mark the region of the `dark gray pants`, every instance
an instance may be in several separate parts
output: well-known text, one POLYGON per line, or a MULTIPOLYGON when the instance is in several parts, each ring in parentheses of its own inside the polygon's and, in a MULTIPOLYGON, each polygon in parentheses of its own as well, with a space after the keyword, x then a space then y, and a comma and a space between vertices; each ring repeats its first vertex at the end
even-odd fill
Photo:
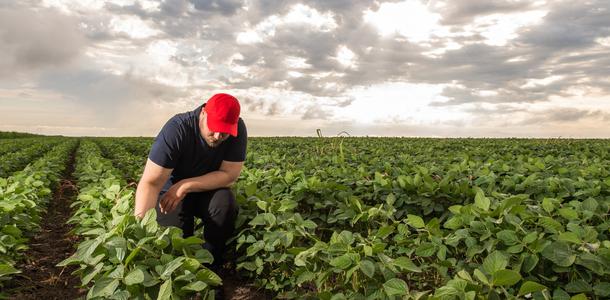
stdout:
POLYGON ((197 217, 201 219, 204 227, 203 239, 205 240, 204 247, 211 252, 214 257, 213 269, 217 269, 221 267, 224 262, 223 255, 225 251, 227 241, 234 235, 235 223, 239 209, 234 196, 231 190, 227 188, 223 188, 205 192, 188 194, 178 206, 175 210, 168 214, 161 214, 159 204, 161 197, 171 186, 171 182, 167 182, 162 190, 158 198, 157 205, 157 220, 161 225, 168 226, 174 226, 182 228, 184 237, 188 237, 193 235, 195 230, 194 225, 194 218, 197 217))

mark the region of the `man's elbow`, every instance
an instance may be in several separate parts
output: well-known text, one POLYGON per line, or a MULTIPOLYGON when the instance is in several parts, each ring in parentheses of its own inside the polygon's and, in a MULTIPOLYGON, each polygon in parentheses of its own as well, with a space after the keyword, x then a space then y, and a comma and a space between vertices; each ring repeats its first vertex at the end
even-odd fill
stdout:
POLYGON ((226 185, 225 186, 226 188, 230 188, 231 187, 236 183, 239 176, 239 173, 237 176, 234 174, 227 173, 228 176, 228 180, 226 185))

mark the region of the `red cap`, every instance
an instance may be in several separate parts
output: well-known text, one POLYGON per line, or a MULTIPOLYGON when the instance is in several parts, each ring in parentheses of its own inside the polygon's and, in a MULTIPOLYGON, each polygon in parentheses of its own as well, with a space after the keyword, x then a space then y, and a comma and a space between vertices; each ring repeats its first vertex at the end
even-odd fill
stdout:
POLYGON ((240 111, 240 105, 237 99, 229 94, 220 93, 212 96, 207 102, 204 108, 207 115, 207 124, 209 129, 214 132, 227 133, 235 137, 237 136, 238 123, 240 111))

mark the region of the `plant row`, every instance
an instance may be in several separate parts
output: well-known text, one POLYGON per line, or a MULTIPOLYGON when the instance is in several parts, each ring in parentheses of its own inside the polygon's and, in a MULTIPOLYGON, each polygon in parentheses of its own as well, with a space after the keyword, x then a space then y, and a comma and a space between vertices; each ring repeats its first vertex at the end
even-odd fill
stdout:
POLYGON ((0 160, 2 163, 0 166, 0 178, 9 176, 13 173, 22 169, 29 163, 41 157, 59 143, 60 140, 53 138, 41 138, 34 141, 34 142, 16 151, 6 153, 0 156, 0 160))
POLYGON ((52 190, 57 184, 66 166, 69 155, 76 145, 76 140, 64 140, 41 158, 7 178, 0 178, 0 228, 0 281, 9 280, 12 274, 21 272, 14 267, 27 247, 28 239, 34 235, 39 227, 42 214, 45 210, 52 194, 52 190))
POLYGON ((142 155, 133 155, 131 152, 127 151, 125 145, 127 140, 109 139, 96 139, 96 142, 101 149, 104 156, 112 160, 113 165, 124 173, 124 178, 129 182, 138 182, 143 170, 146 160, 142 155))
POLYGON ((111 298, 116 299, 183 299, 191 295, 199 294, 205 299, 213 298, 212 287, 221 284, 221 279, 203 265, 212 263, 213 258, 209 252, 202 248, 202 240, 195 237, 183 238, 181 229, 173 227, 164 228, 157 225, 155 209, 150 210, 142 219, 134 218, 134 189, 126 185, 120 171, 115 168, 110 160, 104 158, 98 146, 92 140, 84 140, 78 150, 75 176, 78 180, 79 192, 77 199, 72 205, 76 212, 69 222, 76 225, 74 232, 82 237, 82 241, 73 255, 58 265, 78 265, 76 272, 81 278, 82 286, 89 287, 88 299, 111 298))

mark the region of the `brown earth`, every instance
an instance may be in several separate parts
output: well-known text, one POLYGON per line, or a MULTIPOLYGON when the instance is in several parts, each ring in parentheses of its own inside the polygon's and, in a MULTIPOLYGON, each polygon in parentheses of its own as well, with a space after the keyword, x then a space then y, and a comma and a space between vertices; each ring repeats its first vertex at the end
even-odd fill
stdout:
POLYGON ((44 299, 48 300, 55 299, 76 299, 84 297, 86 290, 76 288, 80 283, 80 278, 70 275, 76 266, 64 267, 59 267, 55 265, 68 257, 73 253, 78 242, 78 238, 68 233, 72 227, 66 223, 72 215, 71 203, 77 193, 73 176, 75 155, 74 150, 70 156, 63 178, 60 182, 59 188, 55 191, 46 211, 42 216, 40 230, 30 240, 28 244, 29 248, 25 253, 23 261, 16 266, 22 273, 16 274, 14 279, 8 282, 5 287, 6 294, 10 295, 10 299, 44 299))
POLYGON ((259 289, 252 284, 254 283, 248 283, 248 280, 242 278, 235 272, 231 271, 225 268, 220 275, 223 280, 223 287, 226 300, 254 300, 273 299, 273 295, 265 290, 259 289))

